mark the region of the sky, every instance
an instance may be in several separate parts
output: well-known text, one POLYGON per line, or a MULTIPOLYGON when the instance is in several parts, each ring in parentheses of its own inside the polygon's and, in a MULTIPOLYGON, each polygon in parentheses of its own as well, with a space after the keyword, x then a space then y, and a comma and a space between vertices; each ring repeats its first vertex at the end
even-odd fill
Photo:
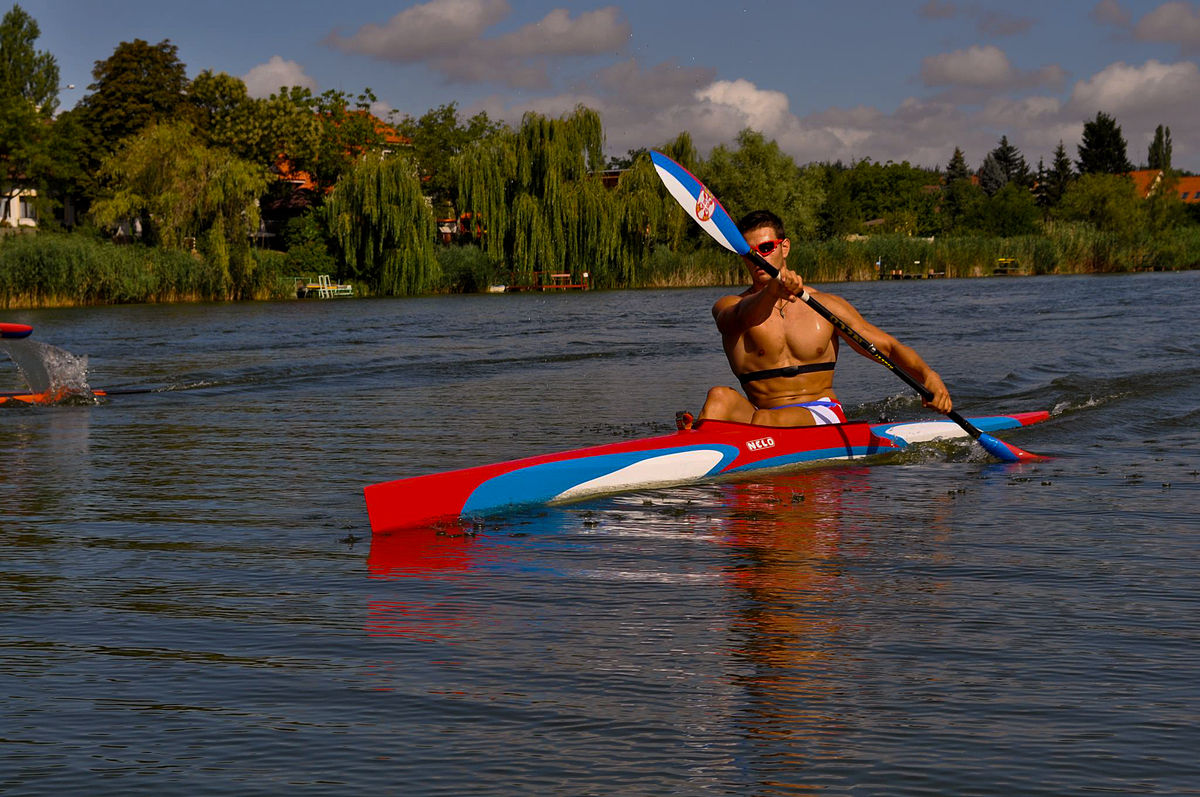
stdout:
POLYGON ((191 77, 206 69, 242 77, 253 95, 266 96, 285 84, 357 93, 369 87, 378 98, 376 112, 415 116, 453 101, 465 117, 479 111, 516 125, 527 110, 557 117, 582 103, 601 113, 608 155, 659 146, 686 130, 705 156, 715 145, 730 145, 747 126, 764 133, 798 162, 888 160, 928 167, 945 166, 957 146, 976 168, 1004 134, 1034 168, 1041 158, 1049 163, 1060 140, 1074 160, 1084 124, 1101 111, 1115 117, 1126 138, 1130 161, 1143 164, 1157 124, 1171 128, 1174 166, 1200 173, 1200 2, 1148 0, 658 0, 342 0, 187 0, 21 0, 42 31, 36 46, 55 55, 62 75, 61 107, 70 108, 87 92, 95 62, 108 58, 121 41, 172 42, 191 77))

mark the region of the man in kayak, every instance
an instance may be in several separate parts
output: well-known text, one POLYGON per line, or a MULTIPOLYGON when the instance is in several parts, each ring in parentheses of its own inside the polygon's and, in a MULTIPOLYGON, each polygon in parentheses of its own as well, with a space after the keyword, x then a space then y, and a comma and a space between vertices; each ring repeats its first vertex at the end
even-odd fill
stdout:
MULTIPOLYGON (((747 395, 725 386, 711 388, 698 418, 725 420, 773 426, 808 426, 838 423, 846 420, 831 384, 840 344, 833 326, 797 298, 806 289, 800 276, 785 266, 790 244, 779 216, 763 209, 746 215, 737 225, 748 243, 780 272, 772 278, 745 257, 752 284, 742 294, 721 297, 711 308, 731 367, 747 395)), ((934 398, 925 404, 944 413, 952 409, 952 401, 941 378, 915 351, 866 321, 850 303, 835 295, 807 288, 810 294, 931 391, 934 398)), ((691 415, 682 412, 677 420, 680 428, 691 428, 691 415)), ((865 356, 871 356, 851 341, 850 345, 865 356)))

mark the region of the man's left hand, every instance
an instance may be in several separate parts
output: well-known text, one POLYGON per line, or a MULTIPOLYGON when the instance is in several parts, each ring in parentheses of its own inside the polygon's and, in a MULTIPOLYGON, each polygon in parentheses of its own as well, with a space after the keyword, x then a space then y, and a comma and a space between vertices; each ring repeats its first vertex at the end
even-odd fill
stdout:
POLYGON ((948 413, 952 410, 953 406, 951 398, 945 385, 937 373, 931 372, 923 384, 933 394, 931 399, 923 402, 924 406, 935 409, 943 414, 948 413))

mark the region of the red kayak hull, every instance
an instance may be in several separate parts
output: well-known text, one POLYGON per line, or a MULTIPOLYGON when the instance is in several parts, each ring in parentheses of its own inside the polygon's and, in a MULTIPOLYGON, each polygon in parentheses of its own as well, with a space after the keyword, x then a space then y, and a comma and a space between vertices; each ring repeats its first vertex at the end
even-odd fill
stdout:
MULTIPOLYGON (((564 503, 595 495, 733 477, 742 473, 834 461, 856 460, 902 450, 912 442, 967 436, 954 422, 940 419, 896 424, 850 423, 816 427, 768 427, 721 421, 700 422, 695 428, 655 437, 615 443, 368 485, 364 491, 372 532, 380 533, 497 513, 520 506, 564 503)), ((1046 411, 970 419, 983 432, 1016 428, 1046 420, 1046 411)))

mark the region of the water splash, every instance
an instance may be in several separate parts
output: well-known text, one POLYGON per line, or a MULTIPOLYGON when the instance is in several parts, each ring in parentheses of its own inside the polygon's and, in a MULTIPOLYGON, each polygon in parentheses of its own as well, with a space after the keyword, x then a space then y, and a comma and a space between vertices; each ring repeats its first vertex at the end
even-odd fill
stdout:
POLYGON ((0 343, 0 349, 7 353, 16 365, 19 375, 31 394, 45 394, 55 397, 55 401, 72 398, 94 398, 87 380, 88 357, 76 355, 57 347, 37 341, 25 340, 10 340, 0 343))

